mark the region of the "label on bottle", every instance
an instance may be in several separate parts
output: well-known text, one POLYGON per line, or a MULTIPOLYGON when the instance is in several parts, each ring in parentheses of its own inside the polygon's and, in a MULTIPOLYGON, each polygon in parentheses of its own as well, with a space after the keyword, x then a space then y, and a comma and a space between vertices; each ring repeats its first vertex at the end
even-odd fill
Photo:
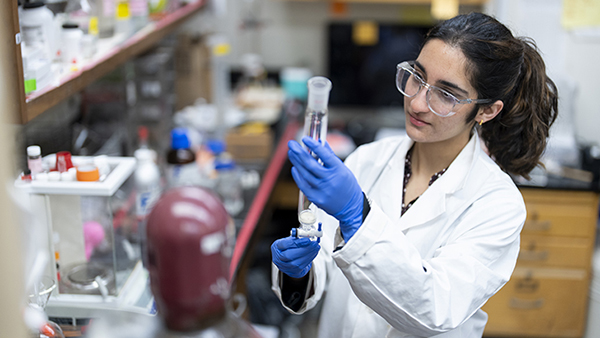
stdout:
POLYGON ((189 185, 197 185, 199 181, 200 173, 199 169, 195 162, 181 165, 169 165, 166 170, 166 176, 169 187, 175 187, 189 185))
POLYGON ((31 79, 25 79, 24 82, 25 89, 25 93, 28 94, 36 90, 37 89, 37 85, 36 80, 35 78, 31 79))
POLYGON ((42 160, 41 157, 36 157, 38 158, 28 158, 27 162, 29 170, 30 170, 32 174, 40 173, 43 172, 42 160))
POLYGON ((136 216, 140 219, 144 219, 149 213, 154 205, 158 200, 160 196, 160 188, 157 184, 155 185, 148 186, 143 189, 138 189, 136 197, 136 216))
POLYGON ((98 36, 99 32, 98 23, 98 17, 96 16, 92 16, 91 18, 90 16, 88 27, 88 34, 95 36, 98 36))
POLYGON ((45 46, 46 42, 46 37, 43 32, 41 23, 39 26, 23 26, 22 29, 23 39, 27 45, 31 47, 36 46, 45 46))
POLYGON ((130 12, 131 16, 147 16, 149 13, 149 7, 148 0, 130 0, 129 2, 130 12))

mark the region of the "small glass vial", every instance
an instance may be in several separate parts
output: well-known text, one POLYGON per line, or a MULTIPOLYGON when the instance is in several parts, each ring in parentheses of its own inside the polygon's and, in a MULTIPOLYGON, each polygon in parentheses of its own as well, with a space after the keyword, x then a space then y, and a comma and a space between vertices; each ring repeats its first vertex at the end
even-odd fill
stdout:
POLYGON ((30 169, 25 169, 21 176, 21 180, 26 182, 30 182, 32 181, 32 177, 30 169))
POLYGON ((41 147, 37 145, 33 145, 28 147, 27 148, 27 165, 32 174, 35 176, 35 174, 43 172, 42 160, 41 155, 41 147))
POLYGON ((215 168, 218 174, 216 190, 222 199, 225 208, 231 216, 237 216, 244 208, 243 192, 240 179, 241 179, 240 172, 233 159, 225 157, 222 157, 215 160, 215 168))

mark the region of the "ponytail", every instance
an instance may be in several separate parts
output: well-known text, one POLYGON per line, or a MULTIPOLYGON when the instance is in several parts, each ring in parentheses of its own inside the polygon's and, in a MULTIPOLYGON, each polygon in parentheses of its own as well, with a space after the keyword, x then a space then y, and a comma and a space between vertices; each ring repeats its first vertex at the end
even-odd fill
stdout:
MULTIPOLYGON (((537 165, 541 165, 540 159, 546 146, 550 127, 557 117, 558 96, 556 86, 546 74, 545 64, 532 39, 514 37, 508 28, 490 16, 480 13, 464 14, 443 22, 431 30, 426 37, 425 43, 431 39, 440 39, 450 45, 461 49, 468 61, 468 70, 471 83, 478 94, 478 98, 500 100, 504 103, 503 109, 495 118, 481 126, 481 136, 491 155, 502 169, 509 173, 529 178, 529 174, 537 165)), ((486 105, 478 105, 467 119, 467 123, 473 121, 479 108, 486 105)))
POLYGON ((557 117, 558 96, 556 86, 546 74, 544 61, 538 52, 533 41, 526 39, 520 39, 523 50, 523 59, 520 69, 520 73, 511 93, 503 99, 504 108, 496 118, 481 126, 481 135, 490 153, 501 168, 508 172, 528 178, 530 173, 537 165, 541 165, 540 159, 546 147, 550 127, 557 117))

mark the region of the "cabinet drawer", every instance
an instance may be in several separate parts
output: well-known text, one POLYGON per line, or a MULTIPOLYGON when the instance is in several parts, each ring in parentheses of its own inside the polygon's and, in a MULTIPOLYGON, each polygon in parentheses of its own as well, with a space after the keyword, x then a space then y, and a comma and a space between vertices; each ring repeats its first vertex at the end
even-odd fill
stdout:
POLYGON ((534 203, 526 202, 527 216, 522 234, 530 234, 556 236, 563 236, 586 237, 591 238, 594 234, 597 216, 597 206, 593 206, 588 204, 575 205, 571 204, 549 204, 534 203))
POLYGON ((572 268, 589 269, 591 262, 591 257, 593 246, 593 242, 592 238, 564 237, 553 237, 529 235, 523 234, 521 238, 520 252, 517 264, 521 267, 539 267, 562 268, 572 268))
POLYGON ((487 302, 483 309, 489 316, 485 334, 487 336, 551 337, 581 337, 585 324, 589 278, 585 270, 579 269, 532 269, 516 268, 512 278, 502 289, 487 302))

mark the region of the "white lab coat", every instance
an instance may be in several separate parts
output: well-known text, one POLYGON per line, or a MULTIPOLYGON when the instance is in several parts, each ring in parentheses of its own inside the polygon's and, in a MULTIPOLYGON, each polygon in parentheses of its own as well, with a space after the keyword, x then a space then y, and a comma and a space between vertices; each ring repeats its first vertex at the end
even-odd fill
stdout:
MULTIPOLYGON (((319 338, 360 337, 427 337, 460 338, 481 337, 488 316, 479 308, 507 282, 513 271, 519 250, 519 235, 526 217, 526 211, 522 196, 508 175, 502 171, 481 148, 479 138, 476 132, 445 173, 428 188, 401 218, 401 211, 405 155, 414 142, 406 137, 392 137, 362 146, 347 158, 346 164, 354 173, 361 187, 371 202, 371 209, 363 224, 350 240, 344 244, 340 234, 337 220, 319 209, 318 219, 323 222, 324 235, 321 242, 322 247, 312 267, 314 294, 304 302, 298 313, 302 313, 314 307, 323 296, 324 300, 319 326, 319 338), (342 249, 333 250, 342 244, 342 249)), ((273 290, 281 299, 279 270, 273 265, 273 290)))

